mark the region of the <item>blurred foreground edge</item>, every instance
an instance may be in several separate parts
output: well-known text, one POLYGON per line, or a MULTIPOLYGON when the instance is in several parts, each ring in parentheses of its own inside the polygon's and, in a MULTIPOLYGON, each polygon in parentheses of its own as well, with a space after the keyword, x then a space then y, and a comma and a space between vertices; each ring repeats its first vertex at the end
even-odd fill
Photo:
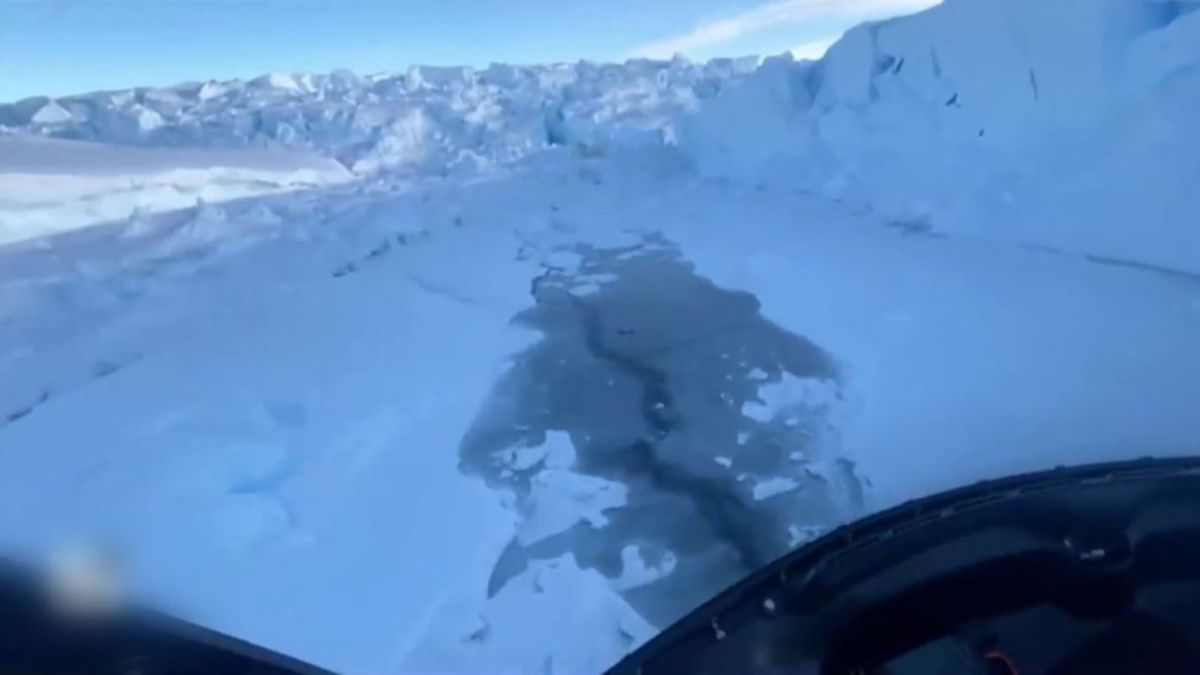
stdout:
POLYGON ((0 564, 0 675, 193 675, 216 673, 255 675, 316 675, 330 672, 320 668, 218 632, 154 612, 128 609, 107 614, 77 615, 64 614, 47 598, 45 580, 39 575, 12 563, 4 562, 0 564))

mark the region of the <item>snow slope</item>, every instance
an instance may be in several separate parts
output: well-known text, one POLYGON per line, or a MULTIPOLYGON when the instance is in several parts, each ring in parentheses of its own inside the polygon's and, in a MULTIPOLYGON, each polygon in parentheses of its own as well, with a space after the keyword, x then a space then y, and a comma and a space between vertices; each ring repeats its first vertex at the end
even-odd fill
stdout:
POLYGON ((0 245, 0 550, 37 562, 74 543, 112 552, 139 599, 344 673, 598 672, 676 617, 753 568, 848 518, 964 481, 1058 464, 1200 451, 1200 257, 1189 185, 1196 162, 1194 2, 951 0, 927 13, 856 29, 815 65, 776 58, 750 74, 736 61, 413 70, 403 76, 287 76, 16 103, 0 115, 35 152, 22 160, 25 173, 88 137, 124 172, 267 145, 314 152, 353 168, 353 181, 110 219, 89 228, 0 245))
POLYGON ((328 158, 278 150, 241 150, 180 148, 167 151, 115 146, 79 141, 60 141, 35 136, 0 135, 0 244, 76 229, 90 224, 192 206, 199 201, 212 202, 343 182, 353 177, 343 166, 328 158))

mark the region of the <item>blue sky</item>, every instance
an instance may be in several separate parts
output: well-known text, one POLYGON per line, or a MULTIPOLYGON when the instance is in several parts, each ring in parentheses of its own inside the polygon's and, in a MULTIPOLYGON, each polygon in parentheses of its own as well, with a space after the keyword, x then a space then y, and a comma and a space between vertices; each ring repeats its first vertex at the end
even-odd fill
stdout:
POLYGON ((778 53, 794 48, 814 54, 849 26, 867 19, 914 11, 936 0, 501 0, 382 0, 341 2, 333 0, 0 0, 0 102, 36 95, 56 95, 143 85, 167 85, 189 80, 245 78, 269 72, 326 72, 342 66, 361 72, 402 69, 411 63, 484 65, 494 61, 521 63, 579 60, 620 60, 637 55, 664 57, 679 51, 699 60, 721 55, 778 53))

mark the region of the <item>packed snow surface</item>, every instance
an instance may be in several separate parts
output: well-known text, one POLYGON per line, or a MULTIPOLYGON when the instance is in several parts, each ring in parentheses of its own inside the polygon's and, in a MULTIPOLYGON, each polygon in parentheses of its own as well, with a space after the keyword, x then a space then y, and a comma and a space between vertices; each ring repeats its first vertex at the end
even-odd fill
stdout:
POLYGON ((730 583, 837 524, 912 497, 995 475, 1062 464, 1200 451, 1200 206, 1194 186, 1200 178, 1200 4, 1151 0, 951 0, 922 14, 854 28, 820 60, 632 61, 622 65, 413 69, 381 76, 272 74, 247 82, 215 82, 21 101, 0 110, 0 396, 0 550, 35 563, 72 546, 109 553, 139 600, 343 673, 597 672, 730 583))

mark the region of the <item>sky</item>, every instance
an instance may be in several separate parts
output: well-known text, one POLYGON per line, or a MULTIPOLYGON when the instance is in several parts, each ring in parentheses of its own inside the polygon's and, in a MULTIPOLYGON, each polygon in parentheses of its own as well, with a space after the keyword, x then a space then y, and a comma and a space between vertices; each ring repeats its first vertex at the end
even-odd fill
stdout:
POLYGON ((188 81, 253 77, 269 72, 326 72, 343 67, 364 73, 401 70, 413 64, 482 66, 492 62, 531 63, 580 60, 619 61, 632 57, 668 58, 677 52, 694 59, 794 51, 799 56, 816 57, 847 28, 862 21, 921 10, 937 0, 498 0, 123 0, 0 0, 0 102, 38 95, 54 96, 143 85, 162 86, 188 81))

